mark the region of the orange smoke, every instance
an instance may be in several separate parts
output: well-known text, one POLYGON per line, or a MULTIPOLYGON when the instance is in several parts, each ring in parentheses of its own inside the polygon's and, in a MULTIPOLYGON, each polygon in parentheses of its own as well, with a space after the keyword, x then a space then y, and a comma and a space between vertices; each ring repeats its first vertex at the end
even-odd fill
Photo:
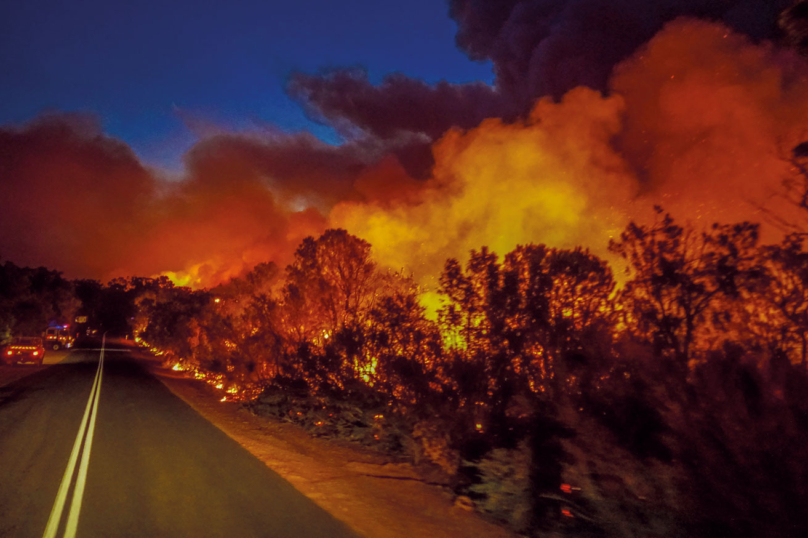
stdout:
MULTIPOLYGON (((555 247, 584 246, 606 259, 608 239, 617 235, 630 219, 643 222, 651 215, 650 208, 657 203, 680 219, 703 225, 719 222, 765 221, 764 209, 788 219, 797 219, 794 208, 776 196, 789 172, 788 151, 808 135, 808 68, 792 53, 754 44, 719 24, 680 19, 668 25, 642 49, 615 70, 610 97, 582 87, 571 91, 557 104, 546 98, 538 101, 526 121, 509 125, 493 118, 468 131, 451 131, 432 147, 436 163, 433 176, 416 195, 410 192, 399 201, 344 202, 331 211, 331 224, 345 228, 371 242, 380 261, 394 268, 409 268, 420 282, 430 288, 447 257, 466 258, 468 251, 486 245, 502 255, 520 243, 542 243, 555 247)), ((768 227, 767 237, 774 240, 778 230, 768 227)))
MULTIPOLYGON (((142 164, 125 144, 104 135, 97 124, 80 115, 45 118, 19 129, 0 128, 0 257, 25 265, 45 265, 63 270, 70 277, 110 278, 115 276, 167 274, 179 284, 214 286, 265 261, 287 264, 302 237, 319 234, 327 227, 342 227, 370 242, 381 264, 410 271, 429 292, 448 257, 465 260, 469 251, 485 245, 501 255, 526 242, 565 248, 581 245, 608 259, 607 244, 631 219, 643 222, 658 203, 679 219, 701 223, 766 220, 772 214, 791 222, 799 218, 781 196, 781 183, 792 171, 787 159, 791 148, 808 138, 808 66, 793 52, 753 43, 720 24, 677 19, 614 70, 608 94, 577 87, 558 101, 538 99, 528 117, 514 123, 493 117, 468 130, 452 129, 431 146, 435 164, 428 180, 414 179, 395 155, 403 148, 368 139, 331 147, 306 134, 229 134, 203 139, 186 156, 186 174, 178 181, 165 180, 142 164)), ((769 226, 768 238, 776 238, 776 229, 769 226)))
POLYGON ((324 212, 336 201, 353 195, 353 185, 357 172, 364 166, 362 151, 351 146, 335 148, 318 141, 311 135, 264 134, 258 135, 226 135, 206 139, 199 143, 185 156, 186 176, 179 183, 165 184, 160 197, 154 201, 147 233, 124 266, 141 274, 154 273, 155 261, 161 260, 159 272, 170 277, 175 283, 195 287, 211 287, 246 273, 259 263, 273 261, 282 266, 289 262, 299 243, 308 235, 319 235, 326 227, 324 212))
POLYGON ((124 143, 104 136, 94 118, 78 115, 63 115, 56 117, 43 117, 22 129, 0 129, 0 257, 20 265, 47 266, 64 271, 70 276, 88 276, 99 277, 121 262, 138 238, 146 205, 155 196, 156 182, 151 174, 124 143))
POLYGON ((347 202, 337 205, 331 212, 330 224, 345 228, 370 242, 377 257, 389 267, 410 269, 420 282, 430 285, 424 279, 438 275, 447 257, 465 258, 470 250, 486 245, 498 253, 505 253, 519 244, 542 242, 557 247, 591 246, 604 256, 609 238, 618 234, 628 221, 624 207, 637 191, 637 184, 621 157, 610 147, 610 140, 619 132, 623 102, 619 97, 605 99, 593 90, 580 88, 571 92, 558 105, 545 98, 537 104, 529 119, 523 123, 508 125, 497 119, 486 120, 477 128, 467 131, 451 131, 434 146, 435 165, 434 175, 417 194, 409 193, 399 201, 347 202))
POLYGON ((327 225, 323 213, 336 201, 353 196, 353 183, 365 160, 361 148, 328 146, 309 135, 279 135, 263 136, 229 135, 203 140, 186 156, 186 175, 178 180, 168 180, 144 166, 123 142, 104 135, 95 119, 82 115, 57 115, 40 118, 22 127, 0 128, 0 258, 24 265, 58 268, 69 277, 107 279, 120 276, 168 274, 178 285, 212 286, 250 270, 254 265, 271 259, 284 265, 304 237, 321 233, 327 225))
POLYGON ((794 52, 778 49, 769 44, 757 45, 721 25, 695 20, 677 20, 668 25, 630 59, 616 69, 611 85, 614 92, 623 96, 626 103, 623 128, 618 143, 621 152, 644 179, 645 198, 662 205, 681 219, 690 218, 703 223, 765 220, 766 215, 758 209, 762 206, 790 221, 798 219, 793 207, 777 198, 782 191, 781 181, 789 175, 791 149, 808 137, 808 66, 794 52))

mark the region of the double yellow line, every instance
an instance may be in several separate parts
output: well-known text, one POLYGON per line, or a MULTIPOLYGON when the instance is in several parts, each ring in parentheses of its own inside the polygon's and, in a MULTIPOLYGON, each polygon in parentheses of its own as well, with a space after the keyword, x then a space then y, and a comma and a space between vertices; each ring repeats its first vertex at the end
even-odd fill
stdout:
POLYGON ((84 491, 97 413, 103 371, 105 340, 105 336, 103 337, 99 363, 95 378, 75 442, 48 521, 43 538, 55 538, 59 527, 80 452, 81 458, 65 529, 64 538, 75 538, 84 491))

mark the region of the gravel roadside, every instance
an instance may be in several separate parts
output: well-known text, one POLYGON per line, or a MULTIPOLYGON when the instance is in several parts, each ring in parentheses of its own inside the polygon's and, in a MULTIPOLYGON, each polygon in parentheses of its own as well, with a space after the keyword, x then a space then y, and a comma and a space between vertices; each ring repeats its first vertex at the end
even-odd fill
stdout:
POLYGON ((221 394, 203 382, 185 377, 169 370, 154 367, 155 374, 170 390, 212 423, 296 487, 301 492, 363 536, 370 538, 412 538, 417 537, 446 538, 513 538, 513 534, 484 520, 475 513, 454 504, 451 493, 444 488, 424 482, 411 465, 392 461, 379 454, 341 442, 312 437, 304 430, 295 425, 256 416, 240 408, 239 403, 220 402, 221 394))

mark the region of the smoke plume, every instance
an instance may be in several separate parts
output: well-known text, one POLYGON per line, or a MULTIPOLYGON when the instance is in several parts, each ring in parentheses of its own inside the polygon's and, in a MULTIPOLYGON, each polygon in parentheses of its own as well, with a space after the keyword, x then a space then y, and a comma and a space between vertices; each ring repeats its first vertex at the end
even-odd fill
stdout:
MULTIPOLYGON (((345 202, 333 209, 330 220, 372 242, 380 259, 394 268, 409 268, 427 287, 447 256, 463 258, 470 249, 486 245, 503 254, 518 244, 539 242, 558 247, 584 246, 607 258, 606 245, 631 219, 645 222, 653 205, 661 205, 679 219, 701 226, 722 222, 766 220, 764 209, 789 220, 797 210, 776 197, 789 170, 788 151, 805 138, 808 121, 807 65, 793 53, 766 44, 758 45, 721 24, 682 18, 669 24, 648 43, 616 68, 607 96, 587 88, 572 89, 557 103, 548 97, 539 100, 526 120, 510 124, 494 118, 468 130, 452 130, 433 146, 435 165, 433 176, 416 195, 410 192, 397 203, 345 202)), ((777 229, 765 228, 767 239, 777 238, 777 229)))
POLYGON ((325 216, 334 203, 358 196, 353 185, 364 169, 379 159, 378 151, 354 143, 333 148, 308 134, 286 135, 275 133, 221 135, 200 141, 185 157, 186 171, 181 181, 170 181, 143 165, 125 143, 103 134, 96 119, 82 115, 50 115, 23 126, 0 128, 0 256, 23 265, 44 265, 60 269, 69 276, 107 279, 115 276, 169 274, 179 282, 197 285, 214 284, 250 269, 255 264, 269 260, 285 263, 304 236, 321 233, 326 227, 325 216))
POLYGON ((497 87, 504 94, 528 109, 537 97, 548 95, 559 97, 573 88, 582 85, 597 89, 605 89, 614 66, 625 59, 661 29, 664 24, 678 17, 687 16, 722 22, 734 30, 757 40, 774 37, 777 30, 777 18, 780 12, 791 4, 790 0, 759 1, 755 0, 660 0, 651 2, 642 0, 512 0, 497 2, 482 0, 451 0, 450 14, 458 23, 457 44, 474 60, 491 60, 494 66, 497 87))
MULTIPOLYGON (((266 261, 286 264, 302 237, 319 234, 327 227, 341 227, 369 241, 380 264, 409 271, 429 290, 447 257, 465 258, 469 250, 486 245, 501 255, 521 243, 542 243, 557 247, 584 246, 607 258, 606 245, 630 220, 645 221, 654 203, 697 225, 744 220, 794 219, 793 206, 783 202, 781 182, 795 172, 788 160, 791 148, 808 139, 808 65, 795 51, 762 39, 771 36, 781 3, 725 1, 602 2, 598 0, 489 2, 454 0, 450 11, 459 24, 458 43, 475 59, 492 59, 497 75, 496 86, 428 84, 396 74, 374 87, 362 71, 334 71, 321 75, 294 75, 288 88, 312 117, 335 127, 347 141, 334 147, 306 133, 288 134, 273 130, 204 136, 185 156, 185 174, 172 181, 141 163, 126 144, 103 133, 97 121, 84 115, 49 115, 25 125, 0 128, 0 257, 25 265, 48 265, 74 277, 110 278, 115 276, 167 274, 179 283, 211 287, 266 261), (682 13, 712 19, 674 18, 682 13)), ((776 228, 768 227, 767 238, 776 239, 776 228)))
POLYGON ((125 144, 103 135, 98 124, 93 118, 76 115, 61 115, 42 118, 21 129, 7 128, 0 131, 0 256, 22 265, 44 265, 62 270, 73 276, 99 276, 120 263, 137 240, 149 201, 156 195, 157 185, 155 179, 125 144))
POLYGON ((332 126, 347 139, 371 138, 392 146, 393 152, 411 176, 422 178, 426 176, 433 165, 429 145, 452 127, 469 128, 476 126, 485 118, 515 116, 515 110, 495 89, 483 83, 457 85, 441 82, 434 86, 399 74, 387 76, 379 86, 372 86, 363 70, 337 70, 316 76, 297 73, 292 75, 287 89, 290 95, 300 102, 311 118, 332 126))

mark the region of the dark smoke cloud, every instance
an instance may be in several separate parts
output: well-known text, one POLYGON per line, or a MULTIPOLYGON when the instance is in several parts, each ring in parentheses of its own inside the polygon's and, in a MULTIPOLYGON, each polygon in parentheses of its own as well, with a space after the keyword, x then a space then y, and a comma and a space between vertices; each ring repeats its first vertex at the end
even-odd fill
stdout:
POLYGON ((653 0, 450 0, 450 14, 458 23, 457 43, 474 60, 491 60, 494 64, 497 88, 527 109, 537 97, 551 95, 557 98, 576 86, 583 85, 605 91, 613 67, 647 41, 669 21, 682 16, 687 16, 722 21, 730 27, 755 39, 773 38, 777 31, 777 19, 780 12, 791 4, 793 0, 653 0))
POLYGON ((808 0, 800 0, 782 13, 778 22, 780 27, 783 31, 787 42, 801 52, 803 55, 808 57, 808 0))
POLYGON ((498 92, 484 83, 457 85, 443 81, 431 86, 422 81, 399 74, 388 75, 378 87, 371 84, 365 71, 356 69, 335 70, 322 75, 293 74, 288 85, 289 94, 298 99, 312 116, 333 126, 343 133, 350 135, 357 132, 370 134, 383 140, 391 140, 414 134, 434 139, 451 127, 470 128, 476 126, 484 118, 501 117, 508 112, 498 92))
POLYGON ((526 117, 538 98, 548 95, 558 99, 571 89, 581 85, 607 92, 612 69, 655 35, 667 23, 683 15, 720 21, 737 31, 758 40, 778 36, 777 16, 791 4, 792 0, 600 0, 449 0, 449 13, 458 22, 457 45, 475 61, 492 60, 496 76, 495 88, 482 83, 458 85, 442 82, 433 86, 400 74, 389 75, 378 87, 371 84, 365 71, 358 69, 335 70, 315 75, 296 73, 291 78, 287 88, 289 95, 298 100, 313 119, 332 126, 348 139, 367 138, 394 144, 389 148, 412 177, 427 178, 434 164, 428 145, 453 127, 467 129, 475 127, 486 118, 501 118, 508 122, 526 117))
POLYGON ((301 103, 311 118, 332 126, 347 139, 372 138, 386 143, 412 176, 424 177, 433 163, 428 145, 452 127, 471 128, 479 124, 483 119, 495 117, 513 117, 515 110, 495 89, 485 83, 451 84, 444 81, 432 86, 422 81, 399 74, 388 75, 378 87, 371 84, 365 71, 358 69, 333 70, 322 75, 293 74, 288 85, 288 94, 301 103))

